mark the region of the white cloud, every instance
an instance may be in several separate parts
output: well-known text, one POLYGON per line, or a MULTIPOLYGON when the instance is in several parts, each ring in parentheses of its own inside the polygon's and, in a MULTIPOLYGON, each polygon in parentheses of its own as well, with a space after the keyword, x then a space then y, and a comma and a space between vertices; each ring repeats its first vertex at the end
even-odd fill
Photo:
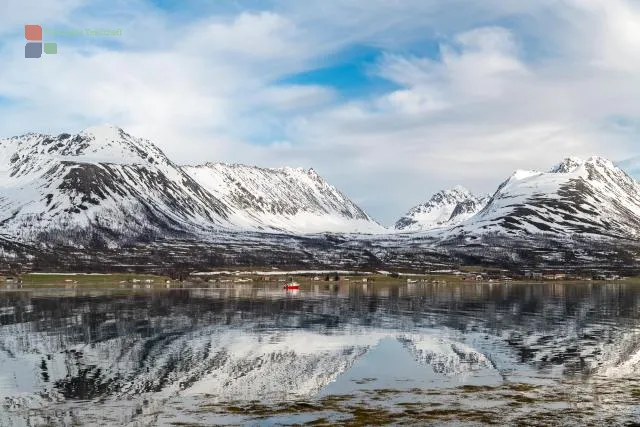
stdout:
POLYGON ((41 24, 45 22, 63 22, 70 11, 83 5, 87 0, 61 0, 57 1, 43 0, 35 0, 27 2, 7 0, 2 0, 0 3, 0 34, 5 34, 16 29, 21 30, 25 24, 41 24))

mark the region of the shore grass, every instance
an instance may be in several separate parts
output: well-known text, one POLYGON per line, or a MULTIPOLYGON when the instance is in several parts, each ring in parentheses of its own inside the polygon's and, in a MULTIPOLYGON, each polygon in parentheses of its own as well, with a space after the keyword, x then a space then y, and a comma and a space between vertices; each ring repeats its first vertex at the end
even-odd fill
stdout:
MULTIPOLYGON (((257 285, 277 285, 290 278, 300 283, 305 287, 312 285, 331 286, 348 284, 358 286, 376 287, 381 286, 399 286, 409 284, 447 284, 469 286, 488 283, 517 285, 524 284, 574 284, 611 283, 640 285, 640 277, 629 277, 615 281, 568 279, 533 279, 506 280, 502 279, 486 280, 463 280, 463 276, 445 273, 417 275, 395 277, 379 274, 357 275, 350 275, 340 276, 338 281, 324 279, 326 275, 318 275, 319 280, 314 280, 314 275, 301 275, 263 276, 252 274, 248 271, 240 276, 223 274, 210 277, 208 283, 214 283, 218 280, 231 280, 230 285, 250 284, 257 285), (236 279, 251 279, 251 282, 235 283, 236 279), (367 282, 362 281, 366 276, 367 282)), ((120 273, 26 273, 19 276, 22 281, 22 286, 50 286, 54 287, 75 285, 76 286, 90 285, 97 286, 118 286, 124 284, 150 285, 154 287, 163 286, 169 277, 150 274, 120 273)), ((191 276, 185 281, 185 285, 196 285, 207 282, 203 276, 191 276)), ((0 284, 3 284, 2 278, 0 284)))
MULTIPOLYGON (((418 281, 410 283, 445 283, 469 285, 490 283, 524 284, 575 284, 598 283, 611 283, 640 284, 640 276, 625 277, 624 279, 612 280, 563 279, 484 279, 480 280, 468 279, 464 280, 462 275, 444 274, 427 274, 423 275, 394 277, 383 275, 353 276, 341 276, 339 281, 325 281, 324 276, 320 276, 320 281, 315 281, 312 277, 306 276, 287 276, 297 281, 307 283, 348 283, 373 285, 380 284, 397 284, 402 285, 408 283, 408 279, 418 281), (363 277, 370 279, 366 282, 362 282, 363 277)), ((259 276, 242 276, 253 278, 254 281, 259 276)))
POLYGON ((20 276, 23 285, 65 285, 70 284, 84 285, 89 284, 93 285, 106 284, 119 284, 123 282, 131 283, 135 280, 146 284, 146 280, 151 280, 153 285, 164 284, 168 277, 146 274, 123 273, 103 274, 86 274, 82 273, 70 274, 58 274, 54 273, 48 274, 28 273, 20 276))

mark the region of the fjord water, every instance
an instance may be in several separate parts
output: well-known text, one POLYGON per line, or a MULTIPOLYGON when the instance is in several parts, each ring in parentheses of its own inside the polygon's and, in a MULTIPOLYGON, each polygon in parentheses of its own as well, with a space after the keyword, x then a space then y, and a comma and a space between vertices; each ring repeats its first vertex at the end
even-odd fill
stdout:
POLYGON ((441 283, 383 284, 314 282, 303 284, 300 292, 292 294, 273 286, 255 285, 178 289, 61 289, 3 290, 0 295, 0 425, 165 425, 351 423, 356 425, 395 423, 449 425, 507 424, 616 425, 640 420, 640 336, 638 317, 639 288, 622 283, 452 284, 441 283))

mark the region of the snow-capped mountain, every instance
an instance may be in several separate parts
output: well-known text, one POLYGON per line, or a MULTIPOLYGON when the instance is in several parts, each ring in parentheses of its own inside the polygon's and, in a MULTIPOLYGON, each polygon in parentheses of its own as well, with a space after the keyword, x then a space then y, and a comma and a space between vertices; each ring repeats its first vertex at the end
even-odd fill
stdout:
POLYGON ((351 201, 313 172, 293 169, 267 170, 237 166, 215 165, 184 169, 174 164, 150 141, 133 137, 115 126, 106 125, 87 129, 75 135, 65 134, 54 136, 33 133, 0 140, 0 232, 23 241, 43 240, 76 244, 85 240, 116 245, 129 239, 138 240, 143 236, 200 235, 219 231, 260 230, 300 233, 324 231, 357 232, 383 229, 351 201))
POLYGON ((462 186, 457 186, 448 190, 443 190, 433 195, 430 200, 411 209, 401 218, 395 223, 395 229, 402 231, 420 231, 449 226, 457 224, 469 218, 481 210, 486 205, 489 200, 489 196, 475 196, 462 186))
POLYGON ((455 233, 482 234, 488 232, 499 232, 515 235, 540 234, 545 233, 566 236, 578 233, 635 239, 640 235, 640 184, 608 160, 594 156, 585 161, 577 158, 567 158, 547 172, 519 170, 501 184, 484 209, 468 220, 450 229, 455 233))
POLYGON ((496 233, 521 238, 542 234, 566 237, 576 233, 636 240, 640 232, 640 184, 608 160, 596 157, 586 160, 567 158, 547 172, 517 171, 503 183, 491 197, 475 196, 461 186, 439 192, 427 202, 412 209, 396 223, 394 236, 312 169, 290 168, 269 169, 252 166, 209 163, 199 166, 177 166, 149 141, 133 137, 117 127, 108 125, 88 129, 75 135, 65 134, 54 136, 33 133, 0 141, 0 249, 27 256, 31 243, 45 243, 37 250, 48 250, 57 245, 119 248, 128 243, 168 240, 185 237, 192 242, 220 242, 217 257, 248 251, 246 243, 251 241, 253 250, 262 254, 265 248, 291 254, 292 248, 306 261, 313 260, 324 265, 361 260, 369 265, 397 260, 414 238, 408 233, 420 232, 416 243, 429 250, 448 244, 462 236, 496 233), (367 238, 328 241, 322 236, 301 235, 324 232, 374 234, 367 238), (350 253, 347 261, 338 255, 340 247, 350 253), (234 252, 223 244, 235 244, 234 252), (272 240, 276 235, 286 240, 272 240))
POLYGON ((132 137, 119 128, 107 125, 87 129, 75 135, 62 134, 55 137, 41 134, 29 134, 0 141, 0 229, 29 241, 44 232, 60 230, 86 230, 90 234, 100 232, 102 239, 118 239, 150 232, 182 231, 202 227, 212 228, 227 224, 227 213, 222 203, 203 189, 149 141, 132 137))
POLYGON ((269 169, 237 164, 208 163, 200 166, 186 166, 182 169, 212 195, 223 202, 229 213, 230 221, 242 228, 253 228, 300 232, 320 232, 324 231, 378 233, 386 230, 378 224, 361 209, 334 187, 329 184, 312 169, 293 168, 287 167, 283 168, 269 169))

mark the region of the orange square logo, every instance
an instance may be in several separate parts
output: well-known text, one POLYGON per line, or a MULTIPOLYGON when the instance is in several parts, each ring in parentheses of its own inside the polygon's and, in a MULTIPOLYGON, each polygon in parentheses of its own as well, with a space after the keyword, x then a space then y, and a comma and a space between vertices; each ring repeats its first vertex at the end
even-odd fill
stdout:
POLYGON ((25 36, 26 40, 33 41, 41 41, 42 39, 42 27, 39 25, 25 25, 25 36))

